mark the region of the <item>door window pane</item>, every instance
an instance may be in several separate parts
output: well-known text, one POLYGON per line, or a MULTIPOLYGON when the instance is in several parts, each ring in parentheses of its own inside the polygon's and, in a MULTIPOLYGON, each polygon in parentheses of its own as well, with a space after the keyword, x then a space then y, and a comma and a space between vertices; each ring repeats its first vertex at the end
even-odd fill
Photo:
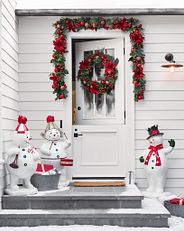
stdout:
MULTIPOLYGON (((101 118, 105 119, 106 118, 115 117, 115 89, 109 94, 98 95, 94 95, 85 89, 83 90, 84 94, 84 106, 83 113, 84 119, 90 119, 101 118)), ((94 81, 95 80, 100 81, 104 79, 104 75, 105 69, 102 65, 95 65, 90 74, 90 79, 94 81)), ((99 50, 90 50, 88 51, 84 51, 84 58, 88 58, 89 56, 97 51, 101 51, 99 50)), ((109 49, 104 49, 104 52, 109 55, 114 56, 115 50, 114 52, 114 48, 107 48, 109 49)))

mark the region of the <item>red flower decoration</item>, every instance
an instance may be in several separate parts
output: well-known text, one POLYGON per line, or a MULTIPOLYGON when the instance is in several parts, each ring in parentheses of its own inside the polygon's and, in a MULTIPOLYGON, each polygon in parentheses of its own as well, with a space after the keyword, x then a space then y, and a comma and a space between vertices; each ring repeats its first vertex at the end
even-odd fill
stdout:
POLYGON ((80 69, 85 69, 90 67, 90 61, 85 59, 85 60, 80 62, 80 69))
POLYGON ((53 40, 54 49, 60 51, 60 54, 62 54, 66 53, 66 41, 61 38, 62 37, 58 37, 54 42, 53 40))

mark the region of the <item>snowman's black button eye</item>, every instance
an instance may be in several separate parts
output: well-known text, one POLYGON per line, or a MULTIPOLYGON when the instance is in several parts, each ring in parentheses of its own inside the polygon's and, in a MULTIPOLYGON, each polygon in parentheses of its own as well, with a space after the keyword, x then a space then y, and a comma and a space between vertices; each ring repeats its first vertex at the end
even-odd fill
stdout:
POLYGON ((56 145, 56 143, 53 144, 56 145))
POLYGON ((58 149, 55 150, 58 151, 58 149))
POLYGON ((25 151, 25 149, 22 149, 22 151, 25 151))
POLYGON ((24 163, 24 166, 27 166, 27 163, 24 163))

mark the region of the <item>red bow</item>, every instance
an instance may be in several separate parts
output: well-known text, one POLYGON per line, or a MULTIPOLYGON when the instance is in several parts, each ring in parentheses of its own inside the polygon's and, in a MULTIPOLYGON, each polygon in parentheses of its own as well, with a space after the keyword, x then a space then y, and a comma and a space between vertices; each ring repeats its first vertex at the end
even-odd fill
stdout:
POLYGON ((155 153, 156 157, 156 166, 161 166, 161 162, 160 157, 158 151, 159 150, 163 148, 163 144, 160 144, 156 146, 151 146, 149 147, 150 151, 146 158, 145 163, 143 164, 148 165, 150 159, 152 154, 155 153))

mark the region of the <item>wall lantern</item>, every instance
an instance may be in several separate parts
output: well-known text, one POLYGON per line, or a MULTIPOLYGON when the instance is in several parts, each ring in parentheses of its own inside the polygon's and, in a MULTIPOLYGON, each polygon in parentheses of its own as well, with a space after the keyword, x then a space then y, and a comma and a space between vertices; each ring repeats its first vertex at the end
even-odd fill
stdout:
POLYGON ((175 70, 175 68, 183 67, 183 65, 182 64, 178 64, 174 61, 174 57, 173 54, 169 53, 165 55, 165 60, 169 62, 166 64, 161 65, 161 67, 165 68, 169 68, 171 72, 174 72, 175 70))

